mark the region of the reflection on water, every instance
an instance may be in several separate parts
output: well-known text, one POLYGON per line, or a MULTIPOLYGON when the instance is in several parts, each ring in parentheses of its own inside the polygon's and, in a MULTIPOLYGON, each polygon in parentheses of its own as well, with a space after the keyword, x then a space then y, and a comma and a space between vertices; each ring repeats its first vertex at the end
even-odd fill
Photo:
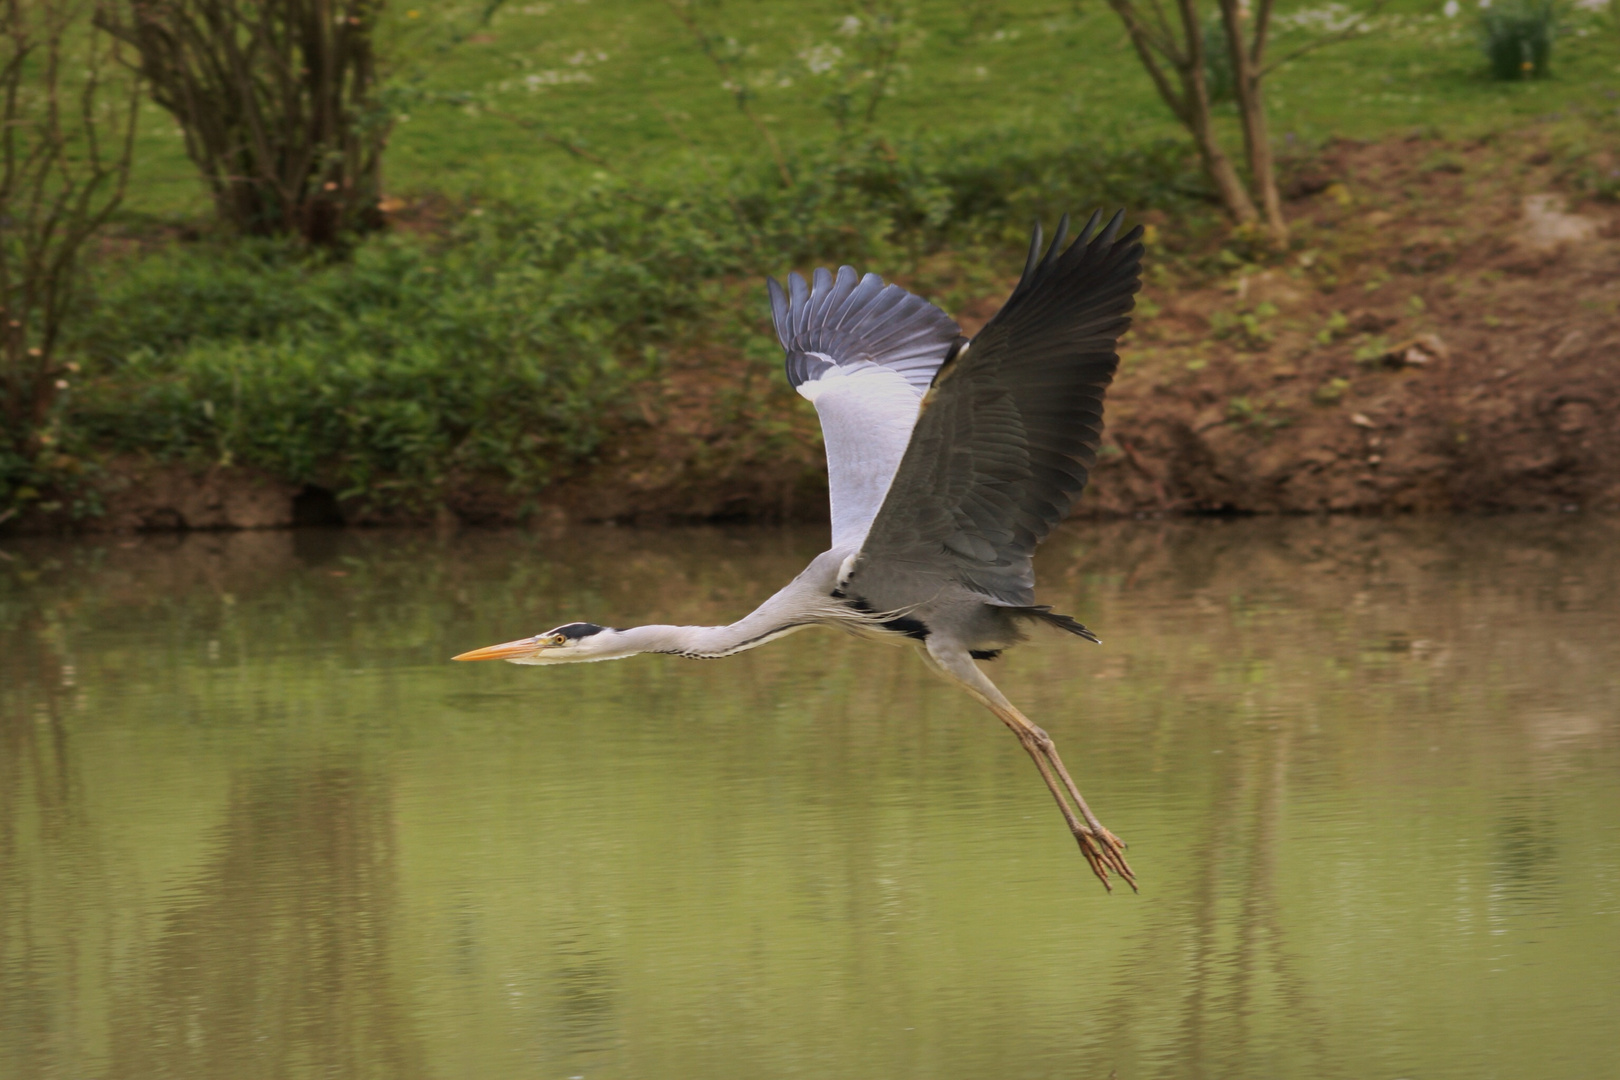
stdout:
POLYGON ((611 623, 729 620, 782 583, 818 549, 813 530, 578 531, 560 534, 294 533, 11 544, 0 562, 0 1076, 9 1077, 1160 1077, 1587 1077, 1620 1073, 1620 610, 1620 521, 1554 519, 1213 521, 1065 527, 1041 554, 1042 597, 1102 632, 1103 648, 1043 637, 995 664, 997 680, 1055 736, 1105 820, 1131 840, 1144 894, 1108 897, 1091 881, 1014 739, 903 651, 813 633, 714 664, 659 658, 555 670, 447 664, 452 652, 583 617, 611 623))
POLYGON ((114 998, 111 1019, 112 1075, 137 1077, 279 1077, 306 1073, 410 1078, 425 1074, 399 990, 388 967, 396 888, 391 813, 381 779, 342 759, 306 769, 245 769, 233 775, 220 826, 199 873, 171 898, 137 977, 114 998))

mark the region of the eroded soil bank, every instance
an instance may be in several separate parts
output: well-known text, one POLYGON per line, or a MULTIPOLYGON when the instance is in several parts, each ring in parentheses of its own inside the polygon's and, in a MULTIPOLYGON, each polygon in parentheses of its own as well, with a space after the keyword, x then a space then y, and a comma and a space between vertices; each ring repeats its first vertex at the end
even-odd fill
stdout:
MULTIPOLYGON (((1081 513, 1527 510, 1620 508, 1620 209, 1611 203, 1571 200, 1557 157, 1531 139, 1514 148, 1415 139, 1366 145, 1341 141, 1292 179, 1291 215, 1304 245, 1285 257, 1249 261, 1229 252, 1195 274, 1170 222, 1153 222, 1149 277, 1109 403, 1107 437, 1081 513)), ((247 470, 115 462, 105 472, 102 516, 75 523, 43 518, 9 522, 10 530, 228 528, 418 520, 487 525, 522 520, 814 519, 825 516, 825 480, 813 410, 742 357, 701 347, 671 358, 662 377, 642 390, 639 413, 591 467, 523 498, 474 476, 461 479, 431 512, 381 514, 247 470)), ((971 334, 997 309, 1004 292, 956 313, 971 334)))

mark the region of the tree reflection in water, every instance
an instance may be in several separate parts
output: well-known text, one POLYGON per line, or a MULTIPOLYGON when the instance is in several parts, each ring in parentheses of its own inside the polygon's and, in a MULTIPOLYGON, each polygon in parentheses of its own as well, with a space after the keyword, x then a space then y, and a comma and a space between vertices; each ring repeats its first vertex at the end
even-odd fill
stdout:
POLYGON ((46 610, 27 610, 12 625, 0 624, 0 647, 12 665, 33 675, 28 681, 0 678, 0 1077, 50 1077, 63 1062, 83 1060, 86 1040, 95 1038, 75 1006, 98 973, 91 970, 95 955, 93 906, 79 902, 108 891, 92 826, 88 823, 72 740, 65 718, 80 697, 73 666, 62 659, 59 628, 46 610))
POLYGON ((326 764, 318 768, 258 770, 236 776, 208 865, 172 904, 138 978, 113 1008, 111 1075, 146 1078, 280 1078, 303 1075, 408 1079, 427 1075, 389 961, 389 934, 396 902, 391 801, 383 784, 354 765, 326 764))
POLYGON ((997 663, 1044 727, 1095 749, 1078 767, 1130 826, 1149 887, 1129 900, 1083 897, 1016 751, 907 656, 810 635, 718 666, 659 660, 543 674, 503 668, 470 678, 444 660, 461 646, 591 611, 631 621, 722 621, 747 608, 816 550, 815 530, 582 530, 457 535, 363 531, 18 544, 0 562, 0 1077, 396 1077, 929 1076, 1311 1077, 1532 1075, 1560 1080, 1616 1075, 1620 751, 1620 520, 1573 518, 1212 521, 1070 525, 1043 550, 1043 595, 1105 631, 1101 650, 1036 640, 997 663))

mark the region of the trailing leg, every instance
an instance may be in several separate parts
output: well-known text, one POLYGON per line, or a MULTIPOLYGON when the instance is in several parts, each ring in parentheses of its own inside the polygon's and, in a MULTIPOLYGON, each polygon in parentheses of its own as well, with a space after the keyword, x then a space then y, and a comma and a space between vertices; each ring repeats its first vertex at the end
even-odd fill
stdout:
POLYGON ((1080 793, 1058 754, 1054 742, 1044 730, 1031 722, 1012 706, 999 707, 991 705, 992 710, 1016 735, 1036 765, 1059 807, 1070 830, 1092 870, 1107 889, 1113 891, 1109 872, 1117 873, 1136 892, 1137 887, 1133 871, 1124 857, 1125 843, 1100 823, 1080 793), (1060 788, 1053 774, 1054 770, 1063 783, 1060 788))
POLYGON ((972 660, 968 653, 930 640, 921 652, 931 667, 954 682, 992 711, 1017 737, 1031 757, 1059 807, 1065 821, 1095 875, 1112 892, 1111 873, 1119 875, 1135 892, 1137 888, 1134 874, 1124 856, 1125 844, 1101 824, 1085 801, 1061 759, 1050 736, 1015 708, 972 660))

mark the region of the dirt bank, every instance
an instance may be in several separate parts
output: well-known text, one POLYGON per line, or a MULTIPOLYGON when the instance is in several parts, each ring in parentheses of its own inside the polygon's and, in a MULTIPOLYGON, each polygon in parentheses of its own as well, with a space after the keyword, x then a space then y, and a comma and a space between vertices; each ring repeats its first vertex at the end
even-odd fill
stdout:
MULTIPOLYGON (((1293 177, 1291 213, 1301 245, 1285 258, 1255 258, 1179 236, 1172 222, 1155 221, 1150 278, 1109 404, 1108 437, 1081 512, 1100 516, 1160 512, 1280 512, 1620 508, 1620 207, 1568 199, 1569 161, 1533 138, 1464 144, 1418 139, 1371 144, 1338 143, 1293 177)), ((441 522, 498 523, 536 516, 557 520, 825 517, 825 481, 813 411, 756 364, 718 348, 673 356, 662 378, 642 390, 639 414, 592 466, 534 496, 519 497, 477 477, 461 478, 434 516, 441 522)), ((298 488, 250 471, 116 463, 107 468, 103 516, 85 523, 90 529, 247 528, 382 519, 317 488, 298 488)), ((1002 297, 988 297, 958 314, 971 333, 996 309, 1002 297)), ((64 523, 38 519, 9 524, 35 531, 64 523)))
POLYGON ((1309 246, 1279 266, 1230 276, 1210 287, 1187 291, 1146 290, 1152 316, 1141 323, 1111 404, 1112 448, 1096 480, 1093 511, 1234 510, 1259 512, 1615 508, 1620 502, 1620 219, 1613 204, 1567 205, 1548 154, 1532 146, 1516 161, 1487 146, 1444 147, 1420 142, 1338 147, 1311 184, 1323 190, 1294 209, 1309 246))

